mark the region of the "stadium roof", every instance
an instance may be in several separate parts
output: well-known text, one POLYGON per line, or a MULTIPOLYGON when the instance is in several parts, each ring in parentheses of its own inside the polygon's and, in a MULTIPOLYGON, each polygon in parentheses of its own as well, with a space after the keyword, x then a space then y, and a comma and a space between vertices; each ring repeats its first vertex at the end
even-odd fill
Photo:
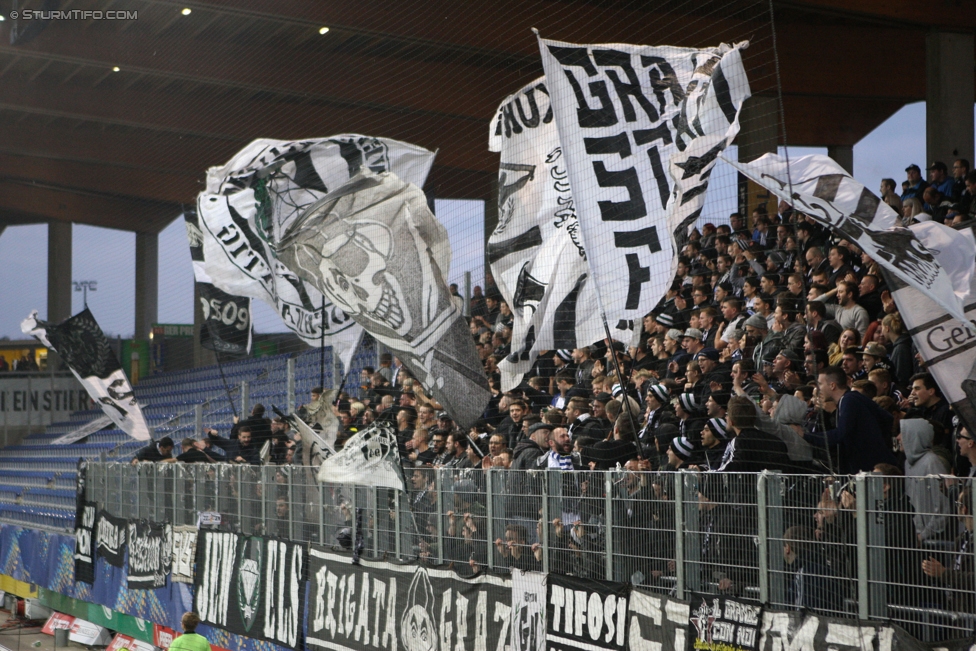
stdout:
MULTIPOLYGON (((486 147, 488 124, 502 98, 542 73, 537 44, 529 28, 538 27, 544 36, 574 42, 623 42, 705 46, 749 38, 755 45, 745 54, 754 93, 775 95, 775 72, 766 2, 725 1, 599 2, 540 0, 494 0, 490 2, 357 0, 44 0, 43 8, 138 12, 138 19, 104 20, 3 21, 0 25, 0 226, 58 220, 158 233, 202 188, 206 167, 222 163, 254 137, 299 138, 354 132, 392 137, 440 150, 427 186, 439 197, 488 198, 498 159, 486 147)), ((926 98, 926 32, 931 29, 974 30, 976 9, 964 0, 924 0, 897 3, 879 0, 775 0, 774 5, 786 123, 790 145, 852 145, 905 104, 926 98)), ((42 0, 30 0, 25 8, 42 8, 42 0)))

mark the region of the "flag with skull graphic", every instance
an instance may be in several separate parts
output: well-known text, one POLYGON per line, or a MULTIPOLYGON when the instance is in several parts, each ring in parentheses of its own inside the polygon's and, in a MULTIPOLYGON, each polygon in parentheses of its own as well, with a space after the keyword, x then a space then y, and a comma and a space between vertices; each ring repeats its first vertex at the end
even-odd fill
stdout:
POLYGON ((208 170, 206 191, 199 195, 197 204, 198 226, 187 223, 192 245, 196 239, 202 243, 201 265, 194 264, 198 282, 210 282, 225 293, 264 300, 275 309, 286 326, 310 346, 319 347, 323 339, 337 350, 347 369, 362 335, 362 328, 339 307, 326 299, 314 285, 297 276, 279 260, 272 245, 293 222, 311 206, 354 176, 359 170, 390 171, 421 187, 432 165, 435 153, 408 143, 353 134, 298 141, 256 140, 239 152, 225 165, 208 170))
POLYGON ((458 301, 450 294, 446 282, 452 256, 446 230, 434 217, 420 188, 388 172, 378 174, 363 168, 354 178, 310 207, 293 221, 276 247, 279 258, 292 272, 324 293, 330 300, 396 354, 460 426, 466 428, 480 417, 490 396, 486 379, 458 301))
POLYGON ((85 310, 59 324, 51 324, 38 319, 36 310, 20 324, 22 332, 33 336, 50 349, 57 352, 94 401, 116 425, 136 440, 151 440, 151 433, 132 388, 107 339, 88 308, 85 310))

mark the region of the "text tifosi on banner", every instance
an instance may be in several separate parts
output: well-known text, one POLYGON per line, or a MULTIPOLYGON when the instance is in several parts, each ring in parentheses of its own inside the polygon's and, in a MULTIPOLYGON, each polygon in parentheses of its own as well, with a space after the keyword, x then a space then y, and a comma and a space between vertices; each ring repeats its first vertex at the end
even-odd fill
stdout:
POLYGON ((97 503, 84 501, 79 506, 76 517, 75 538, 75 580, 91 584, 94 584, 94 570, 95 548, 94 536, 97 507, 97 503))
POLYGON ((363 560, 359 566, 351 565, 348 558, 314 545, 310 551, 307 647, 311 649, 337 651, 425 649, 505 651, 509 644, 511 608, 511 588, 508 579, 486 575, 468 580, 461 579, 452 571, 363 560))
POLYGON ((153 589, 165 586, 172 558, 172 527, 168 524, 151 522, 143 520, 137 521, 128 522, 127 530, 128 550, 128 564, 127 585, 129 589, 153 589))
POLYGON ((303 545, 275 539, 254 537, 241 538, 235 535, 204 530, 199 533, 195 587, 195 604, 202 621, 239 635, 260 639, 284 646, 295 647, 299 642, 303 628, 305 588, 304 575, 308 561, 307 552, 303 545))
POLYGON ((627 607, 629 592, 629 584, 584 579, 554 574, 548 574, 547 630, 546 637, 549 651, 574 651, 578 649, 591 649, 595 645, 602 649, 624 651, 626 642, 627 607))
POLYGON ((99 510, 96 519, 96 553, 109 564, 118 568, 123 567, 125 554, 127 526, 127 521, 121 518, 117 518, 103 510, 99 510))

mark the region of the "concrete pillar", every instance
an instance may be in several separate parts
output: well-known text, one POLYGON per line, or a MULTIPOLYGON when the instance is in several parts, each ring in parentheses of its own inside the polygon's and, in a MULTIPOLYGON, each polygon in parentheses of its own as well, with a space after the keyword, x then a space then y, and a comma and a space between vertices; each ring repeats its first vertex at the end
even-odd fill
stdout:
POLYGON ((953 159, 966 157, 972 165, 974 157, 974 66, 974 34, 932 31, 926 36, 926 160, 923 168, 937 160, 944 162, 951 172, 953 159))
POLYGON ((48 223, 48 275, 47 320, 56 323, 61 322, 72 315, 72 222, 53 221, 48 223))
MULTIPOLYGON (((738 147, 738 161, 743 162, 751 162, 767 153, 776 153, 780 133, 778 100, 774 97, 753 96, 744 103, 740 116, 740 131, 735 141, 738 147)), ((743 175, 738 174, 738 210, 747 220, 751 227, 751 213, 760 204, 767 204, 767 211, 772 213, 776 212, 776 199, 766 190, 743 175)))
POLYGON ((134 339, 149 339, 151 327, 158 319, 158 233, 136 232, 136 248, 135 265, 136 269, 135 298, 135 324, 134 339))
POLYGON ((828 156, 831 158, 853 176, 854 159, 853 146, 849 145, 838 145, 834 146, 828 146, 828 156))

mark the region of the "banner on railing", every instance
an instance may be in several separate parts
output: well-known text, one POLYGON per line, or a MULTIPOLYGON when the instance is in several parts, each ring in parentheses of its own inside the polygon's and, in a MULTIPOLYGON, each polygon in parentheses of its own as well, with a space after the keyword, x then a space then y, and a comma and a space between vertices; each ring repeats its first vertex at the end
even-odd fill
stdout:
POLYGON ((233 633, 295 648, 304 629, 305 570, 309 560, 304 544, 269 538, 243 537, 232 534, 204 530, 200 532, 197 554, 198 561, 195 582, 195 606, 202 622, 221 628, 233 633))
POLYGON ((626 641, 627 606, 630 588, 626 583, 610 582, 553 574, 548 574, 547 628, 546 632, 547 648, 551 651, 575 651, 581 649, 601 649, 623 651, 627 648, 626 641))
POLYGON ((171 565, 173 537, 171 524, 153 522, 142 520, 130 520, 127 526, 128 558, 127 588, 131 589, 153 589, 165 586, 171 565))
POLYGON ((762 621, 762 608, 760 604, 746 600, 715 595, 692 593, 690 600, 689 629, 690 643, 687 651, 757 651, 759 644, 759 628, 762 621))
POLYGON ((82 501, 77 508, 75 530, 75 580, 90 584, 94 584, 94 534, 97 506, 95 502, 82 501))
POLYGON ((633 650, 655 649, 659 651, 686 651, 687 630, 689 623, 689 603, 659 595, 655 595, 632 588, 628 605, 628 627, 627 648, 633 650))
POLYGON ((109 564, 118 568, 123 567, 125 555, 127 521, 121 518, 117 518, 103 510, 99 510, 97 515, 96 528, 96 553, 109 564))
POLYGON ((313 544, 310 553, 307 649, 336 651, 355 650, 429 650, 480 649, 488 651, 503 651, 508 645, 511 621, 511 587, 509 579, 487 575, 471 579, 462 579, 452 571, 413 565, 401 565, 363 560, 360 565, 351 565, 349 556, 333 553, 313 544))
POLYGON ((192 584, 198 533, 197 527, 192 525, 180 525, 173 528, 172 563, 171 575, 174 582, 187 583, 192 584))
POLYGON ((512 568, 512 596, 511 651, 546 651, 546 574, 539 572, 525 572, 512 568))

